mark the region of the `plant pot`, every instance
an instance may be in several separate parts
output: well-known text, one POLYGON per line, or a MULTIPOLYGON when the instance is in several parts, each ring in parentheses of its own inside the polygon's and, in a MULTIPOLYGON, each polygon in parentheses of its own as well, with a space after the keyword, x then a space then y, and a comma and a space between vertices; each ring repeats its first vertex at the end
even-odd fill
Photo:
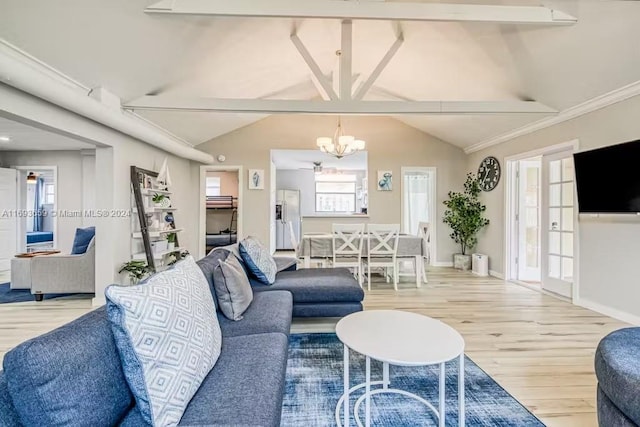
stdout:
POLYGON ((168 242, 167 246, 167 250, 169 250, 170 251, 175 249, 175 242, 168 242))
POLYGON ((459 254, 454 254, 453 256, 453 260, 454 268, 465 271, 470 270, 471 266, 471 255, 459 254))

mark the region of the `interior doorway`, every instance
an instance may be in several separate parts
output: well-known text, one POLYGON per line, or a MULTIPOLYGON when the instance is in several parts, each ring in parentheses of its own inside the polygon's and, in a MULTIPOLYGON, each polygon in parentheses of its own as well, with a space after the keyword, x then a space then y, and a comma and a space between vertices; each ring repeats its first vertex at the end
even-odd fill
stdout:
POLYGON ((39 250, 58 249, 57 216, 58 193, 57 182, 57 166, 13 166, 17 171, 17 210, 23 215, 18 215, 17 252, 31 252, 39 250))
POLYGON ((419 227, 419 223, 428 223, 430 236, 429 243, 429 260, 436 260, 436 229, 437 225, 436 216, 436 168, 430 167, 402 167, 401 171, 402 217, 401 229, 403 233, 414 235, 418 235, 419 227))
POLYGON ((241 166, 201 166, 200 181, 200 214, 199 253, 201 258, 216 247, 226 246, 238 242, 242 235, 242 201, 243 179, 241 166))
POLYGON ((507 159, 507 205, 506 219, 507 245, 506 258, 507 264, 506 279, 531 285, 560 296, 571 299, 575 296, 575 272, 577 268, 574 261, 575 231, 578 225, 575 204, 575 193, 573 163, 574 142, 550 148, 546 150, 522 155, 517 158, 507 159))

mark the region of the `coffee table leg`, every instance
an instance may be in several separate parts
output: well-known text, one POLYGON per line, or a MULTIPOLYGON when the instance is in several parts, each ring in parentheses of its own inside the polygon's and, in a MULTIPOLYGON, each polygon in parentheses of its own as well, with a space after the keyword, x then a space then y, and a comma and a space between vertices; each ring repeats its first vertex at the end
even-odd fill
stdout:
POLYGON ((386 362, 384 362, 383 365, 383 389, 387 389, 390 383, 389 378, 389 364, 386 362))
POLYGON ((465 427, 465 391, 464 368, 465 359, 464 356, 464 350, 460 356, 459 368, 458 389, 459 403, 458 401, 459 409, 459 427, 465 427))
POLYGON ((370 427, 370 402, 371 380, 371 368, 370 370, 371 361, 369 355, 366 358, 366 371, 365 402, 365 426, 370 427))
POLYGON ((440 363, 439 387, 439 427, 444 427, 445 425, 445 374, 446 376, 445 367, 445 363, 440 363))
POLYGON ((349 380, 349 349, 347 345, 343 345, 344 349, 343 355, 344 375, 344 418, 343 427, 349 427, 349 408, 350 404, 349 399, 349 391, 350 387, 349 380))

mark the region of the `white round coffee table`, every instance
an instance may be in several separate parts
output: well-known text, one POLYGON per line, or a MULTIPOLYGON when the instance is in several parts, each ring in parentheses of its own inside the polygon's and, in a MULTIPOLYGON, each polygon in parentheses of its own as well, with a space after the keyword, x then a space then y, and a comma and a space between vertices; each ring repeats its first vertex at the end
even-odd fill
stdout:
POLYGON ((356 401, 354 408, 354 416, 358 426, 362 426, 358 412, 360 404, 365 400, 365 426, 369 427, 370 423, 371 396, 384 393, 400 394, 421 402, 435 414, 441 427, 445 425, 445 363, 459 357, 458 399, 459 411, 459 426, 464 426, 465 421, 464 396, 464 340, 456 330, 440 321, 420 314, 395 310, 373 310, 354 313, 341 319, 336 326, 336 334, 344 346, 344 393, 339 400, 336 409, 336 422, 338 426, 349 426, 350 393, 364 387, 366 392, 356 401), (389 365, 404 366, 424 366, 436 364, 440 366, 439 381, 439 409, 421 397, 407 391, 390 388, 389 365), (350 387, 349 374, 349 349, 364 355, 366 359, 365 383, 350 387), (371 381, 371 358, 383 362, 383 377, 381 381, 371 381), (343 424, 340 420, 340 410, 343 406, 343 424), (372 386, 383 387, 372 390, 372 386))

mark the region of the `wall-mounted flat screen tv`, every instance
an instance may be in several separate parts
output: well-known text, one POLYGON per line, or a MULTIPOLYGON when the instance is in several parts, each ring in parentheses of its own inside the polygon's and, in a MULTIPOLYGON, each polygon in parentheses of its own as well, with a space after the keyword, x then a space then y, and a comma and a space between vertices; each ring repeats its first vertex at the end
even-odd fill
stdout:
POLYGON ((574 154, 576 181, 579 210, 580 213, 640 213, 640 140, 629 142, 574 154))

